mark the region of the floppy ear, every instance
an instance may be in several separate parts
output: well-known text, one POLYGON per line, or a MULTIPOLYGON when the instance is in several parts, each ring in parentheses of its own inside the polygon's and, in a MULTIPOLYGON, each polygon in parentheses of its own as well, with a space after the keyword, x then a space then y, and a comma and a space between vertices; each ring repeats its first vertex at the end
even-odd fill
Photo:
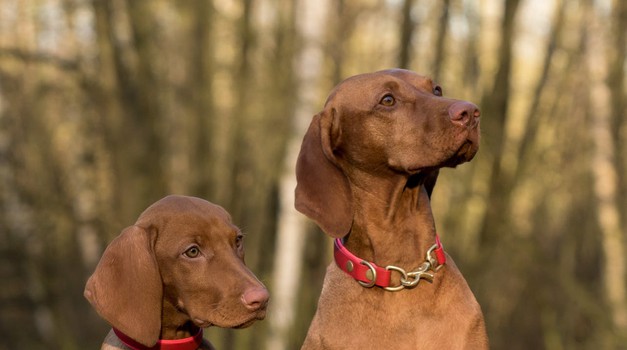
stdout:
POLYGON ((436 169, 428 174, 425 179, 424 181, 424 185, 428 194, 429 198, 430 198, 437 180, 437 178, 439 174, 439 169, 436 169))
POLYGON ((84 295, 95 309, 97 313, 115 328, 137 341, 149 347, 153 346, 159 340, 161 325, 161 316, 163 289, 162 282, 152 248, 148 232, 139 226, 130 226, 122 231, 120 235, 112 241, 106 249, 94 272, 87 282, 84 295))
POLYGON ((338 126, 336 120, 334 124, 334 110, 318 113, 313 119, 304 137, 296 166, 297 185, 295 191, 295 208, 316 222, 325 233, 337 238, 342 237, 348 233, 352 224, 353 217, 352 196, 347 177, 336 164, 331 143, 332 136, 338 137, 338 126))

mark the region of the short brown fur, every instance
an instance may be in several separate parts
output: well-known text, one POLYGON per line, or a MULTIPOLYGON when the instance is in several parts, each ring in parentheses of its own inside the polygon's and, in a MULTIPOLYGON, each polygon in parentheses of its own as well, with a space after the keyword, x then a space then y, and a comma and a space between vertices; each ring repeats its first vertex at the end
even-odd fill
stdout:
MULTIPOLYGON (((429 198, 441 167, 454 167, 473 158, 479 146, 479 109, 472 103, 441 97, 438 89, 430 79, 406 70, 389 70, 352 77, 339 84, 330 95, 323 111, 314 117, 304 138, 297 164, 296 208, 314 220, 331 237, 345 237, 345 246, 357 256, 381 266, 396 265, 409 271, 418 267, 424 261, 426 251, 434 244, 436 231, 429 198)), ((451 258, 447 254, 447 262, 431 283, 424 280, 414 288, 395 292, 386 291, 378 287, 364 288, 333 263, 328 267, 317 309, 302 349, 488 349, 488 343, 481 309, 463 277, 451 258)), ((392 273, 392 284, 398 285, 399 275, 392 273)))
MULTIPOLYGON (((135 224, 125 229, 106 249, 95 271, 86 284, 85 296, 99 314, 114 327, 135 340, 147 346, 152 346, 160 339, 179 339, 188 337, 197 332, 199 327, 216 326, 234 328, 245 327, 264 317, 269 295, 265 287, 244 264, 244 254, 241 231, 231 223, 230 215, 222 208, 202 199, 183 196, 169 196, 152 205, 142 213, 135 224), (195 257, 188 252, 191 247, 199 248, 199 254, 195 257)), ((100 349, 127 349, 111 330, 100 349)), ((214 349, 208 341, 204 341, 200 349, 214 349)))

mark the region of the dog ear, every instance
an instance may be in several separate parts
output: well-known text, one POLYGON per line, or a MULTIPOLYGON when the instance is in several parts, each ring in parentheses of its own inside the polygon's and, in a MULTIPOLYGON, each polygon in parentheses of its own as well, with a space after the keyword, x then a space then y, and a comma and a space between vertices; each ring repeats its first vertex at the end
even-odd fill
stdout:
POLYGON ((439 173, 439 169, 436 169, 428 174, 425 178, 424 182, 423 182, 429 197, 430 198, 437 180, 439 173))
POLYGON ((352 196, 347 177, 337 165, 333 151, 332 142, 338 139, 340 133, 334 110, 328 110, 315 115, 304 137, 296 165, 296 172, 297 184, 295 192, 295 208, 316 222, 324 232, 333 237, 342 237, 348 233, 352 224, 353 217, 352 196))
POLYGON ((163 292, 162 282, 151 244, 149 233, 139 226, 130 226, 122 231, 122 233, 109 244, 99 262, 94 273, 88 280, 85 288, 84 295, 95 309, 97 313, 115 328, 137 341, 149 347, 153 346, 159 340, 161 325, 161 315, 163 292))

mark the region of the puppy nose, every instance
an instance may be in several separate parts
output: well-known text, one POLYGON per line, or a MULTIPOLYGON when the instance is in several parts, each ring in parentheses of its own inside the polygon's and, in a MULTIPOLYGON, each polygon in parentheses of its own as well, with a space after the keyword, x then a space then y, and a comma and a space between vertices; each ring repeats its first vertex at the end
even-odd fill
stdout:
POLYGON ((471 127, 476 126, 477 123, 480 116, 480 111, 478 107, 474 104, 466 101, 457 101, 450 106, 448 110, 449 116, 452 122, 466 127, 470 126, 471 127))
POLYGON ((255 311, 266 307, 269 299, 269 294, 266 288, 254 288, 246 291, 242 296, 242 300, 246 308, 252 311, 255 311))

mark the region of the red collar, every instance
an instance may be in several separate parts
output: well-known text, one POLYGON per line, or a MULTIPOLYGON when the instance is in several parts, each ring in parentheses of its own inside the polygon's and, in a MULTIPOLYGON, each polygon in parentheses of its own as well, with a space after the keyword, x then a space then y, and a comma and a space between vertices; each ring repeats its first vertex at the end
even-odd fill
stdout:
POLYGON ((367 287, 379 286, 389 291, 395 291, 407 288, 415 287, 421 279, 433 280, 434 274, 428 271, 436 272, 446 263, 446 256, 443 247, 437 234, 435 237, 435 244, 427 250, 425 260, 416 271, 408 272, 397 266, 389 265, 384 268, 376 265, 375 263, 364 260, 354 255, 345 248, 341 239, 336 239, 334 246, 334 256, 337 266, 359 282, 362 286, 367 287), (400 284, 391 287, 391 274, 393 270, 401 274, 400 280, 400 284), (435 257, 431 256, 435 253, 435 257))
POLYGON ((136 341, 113 327, 113 330, 118 338, 128 347, 134 350, 197 350, 203 341, 203 331, 201 327, 197 334, 191 337, 181 339, 169 340, 158 340, 156 344, 152 347, 148 347, 136 341))

